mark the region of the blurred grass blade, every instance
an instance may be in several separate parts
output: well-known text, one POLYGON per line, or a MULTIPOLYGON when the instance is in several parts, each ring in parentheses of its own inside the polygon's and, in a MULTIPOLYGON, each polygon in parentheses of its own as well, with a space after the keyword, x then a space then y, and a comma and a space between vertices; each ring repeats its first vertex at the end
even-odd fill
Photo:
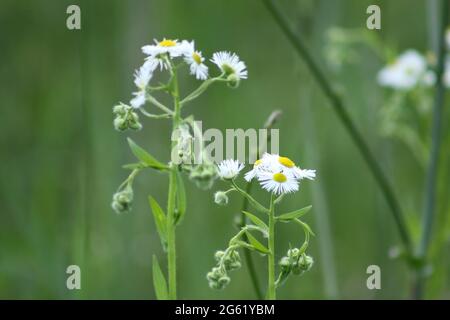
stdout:
POLYGON ((156 296, 158 300, 168 300, 168 294, 167 283, 165 278, 161 270, 157 259, 155 255, 153 255, 153 283, 156 296))

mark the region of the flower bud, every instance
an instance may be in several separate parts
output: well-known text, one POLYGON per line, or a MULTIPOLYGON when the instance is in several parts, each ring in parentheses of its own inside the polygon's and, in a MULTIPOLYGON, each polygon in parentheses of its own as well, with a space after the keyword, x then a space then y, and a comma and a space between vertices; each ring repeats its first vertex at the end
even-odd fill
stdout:
POLYGON ((227 85, 231 88, 236 88, 238 87, 240 83, 240 79, 239 78, 236 74, 232 73, 227 77, 227 85))
POLYGON ((228 197, 226 193, 222 191, 217 191, 214 195, 214 200, 216 204, 225 206, 226 205, 228 204, 228 197))
POLYGON ((219 250, 217 251, 216 252, 214 256, 216 260, 217 261, 219 262, 223 257, 225 253, 224 251, 219 250))
POLYGON ((299 258, 298 265, 301 270, 306 271, 310 270, 313 265, 314 261, 312 257, 304 254, 299 258))
POLYGON ((129 185, 127 188, 121 191, 114 194, 113 196, 113 200, 111 205, 114 211, 118 214, 125 213, 131 211, 131 207, 133 199, 133 191, 132 189, 129 185))
POLYGON ((216 167, 212 164, 207 162, 194 166, 190 173, 189 178, 195 182, 197 186, 198 187, 205 190, 206 189, 210 189, 212 186, 217 176, 217 174, 216 167))
POLYGON ((299 258, 300 250, 297 248, 292 248, 294 249, 289 249, 287 253, 287 256, 290 258, 297 260, 298 256, 299 258))
POLYGON ((282 257, 282 258, 279 263, 280 267, 283 272, 289 272, 291 268, 291 260, 287 257, 282 257))

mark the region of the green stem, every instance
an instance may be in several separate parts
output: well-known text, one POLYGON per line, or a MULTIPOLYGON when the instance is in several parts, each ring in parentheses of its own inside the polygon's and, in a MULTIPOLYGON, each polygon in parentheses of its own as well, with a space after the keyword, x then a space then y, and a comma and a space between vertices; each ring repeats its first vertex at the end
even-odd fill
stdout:
POLYGON ((276 300, 275 275, 275 230, 274 197, 273 193, 270 200, 269 215, 269 235, 268 242, 269 246, 268 263, 268 283, 267 300, 276 300))
MULTIPOLYGON (((177 187, 177 172, 178 168, 175 164, 171 164, 170 170, 167 212, 167 245, 168 267, 168 283, 169 299, 174 300, 177 298, 176 271, 176 244, 175 223, 176 219, 175 214, 175 207, 177 187)), ((180 110, 180 105, 178 83, 176 71, 172 69, 173 87, 172 95, 174 100, 173 131, 177 128, 181 119, 180 110)), ((176 141, 172 141, 172 150, 176 145, 176 141)))
POLYGON ((412 243, 409 231, 406 225, 401 208, 391 186, 374 156, 368 146, 362 135, 357 128, 344 106, 340 97, 332 87, 324 73, 320 69, 318 65, 300 37, 290 25, 277 6, 270 0, 263 0, 266 7, 296 50, 303 59, 322 90, 332 105, 338 117, 347 130, 366 162, 375 180, 378 184, 382 192, 391 211, 405 249, 408 254, 412 254, 412 243))
MULTIPOLYGON (((445 89, 443 81, 443 77, 445 65, 445 35, 449 17, 448 11, 449 7, 448 1, 444 0, 441 9, 441 20, 436 19, 440 25, 440 30, 437 57, 438 61, 436 77, 437 80, 433 110, 432 139, 430 155, 430 160, 426 180, 426 188, 422 235, 418 250, 418 258, 422 261, 426 261, 429 244, 431 240, 432 229, 435 213, 436 185, 441 139, 443 109, 445 89)), ((422 268, 418 269, 417 280, 414 296, 417 300, 423 298, 426 276, 423 269, 426 264, 423 264, 422 268)))

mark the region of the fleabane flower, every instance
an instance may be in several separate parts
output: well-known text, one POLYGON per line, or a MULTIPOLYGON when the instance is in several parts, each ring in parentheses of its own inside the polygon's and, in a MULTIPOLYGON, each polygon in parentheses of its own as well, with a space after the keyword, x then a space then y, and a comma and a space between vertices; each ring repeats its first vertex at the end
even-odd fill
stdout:
POLYGON ((379 72, 377 78, 378 82, 381 86, 390 87, 395 89, 406 90, 413 88, 419 84, 423 84, 426 79, 424 79, 427 71, 427 65, 426 58, 418 52, 414 50, 408 50, 400 55, 395 61, 384 68, 379 72))
POLYGON ((277 195, 282 194, 290 193, 298 191, 299 185, 298 180, 294 176, 287 172, 275 172, 275 173, 267 171, 262 171, 258 176, 258 180, 259 180, 262 188, 277 195))
POLYGON ((145 64, 135 71, 134 78, 135 76, 134 82, 138 89, 138 91, 133 93, 135 97, 129 101, 133 108, 139 108, 145 104, 146 99, 145 94, 146 96, 146 89, 152 77, 152 70, 145 64))
POLYGON ((219 164, 218 165, 218 173, 219 177, 226 180, 230 180, 235 178, 240 172, 244 167, 244 165, 237 160, 227 159, 228 160, 224 160, 219 164))
POLYGON ((201 80, 206 80, 208 77, 208 68, 203 62, 205 59, 200 51, 195 51, 194 41, 189 42, 184 40, 182 43, 183 47, 184 53, 183 52, 185 62, 189 65, 191 75, 195 75, 196 79, 201 80))
POLYGON ((256 161, 254 165, 252 170, 246 173, 245 178, 248 182, 249 181, 256 177, 259 178, 261 174, 270 173, 275 173, 280 172, 288 174, 294 178, 299 180, 304 179, 314 180, 316 174, 316 170, 306 169, 302 169, 297 166, 292 160, 287 157, 280 156, 277 154, 273 154, 265 153, 262 158, 256 161))
POLYGON ((238 80, 243 79, 247 79, 248 72, 247 72, 245 63, 239 59, 239 57, 234 53, 223 51, 213 54, 211 61, 218 66, 220 70, 228 76, 235 76, 238 80))
POLYGON ((156 70, 159 66, 160 71, 169 67, 167 61, 164 57, 166 55, 171 58, 179 57, 182 56, 185 50, 185 45, 177 40, 167 39, 165 38, 161 41, 154 39, 155 44, 142 46, 143 53, 147 55, 146 61, 144 65, 152 71, 156 70))
POLYGON ((154 57, 163 54, 167 53, 171 57, 180 57, 183 53, 184 47, 183 43, 178 41, 177 39, 174 40, 165 38, 161 41, 157 41, 159 40, 154 39, 155 44, 151 45, 146 45, 142 47, 143 53, 154 57))

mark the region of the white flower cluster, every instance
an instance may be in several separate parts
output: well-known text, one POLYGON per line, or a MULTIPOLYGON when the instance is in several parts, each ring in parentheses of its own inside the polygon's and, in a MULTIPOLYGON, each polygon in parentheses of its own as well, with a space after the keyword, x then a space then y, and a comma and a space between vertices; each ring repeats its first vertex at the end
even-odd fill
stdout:
MULTIPOLYGON (((262 158, 256 161, 253 166, 253 169, 245 174, 245 178, 248 182, 255 178, 260 182, 261 187, 268 191, 278 195, 288 193, 299 191, 299 181, 303 179, 315 180, 316 174, 316 170, 303 169, 299 168, 291 159, 274 154, 265 153, 262 158)), ((221 178, 226 179, 235 179, 244 166, 237 160, 223 160, 218 166, 218 173, 221 178)))
MULTIPOLYGON (((170 61, 175 58, 180 58, 189 66, 190 74, 195 76, 199 80, 208 80, 208 67, 204 64, 205 60, 201 52, 196 50, 194 41, 165 39, 165 37, 162 41, 154 40, 154 44, 142 46, 142 52, 147 55, 144 63, 135 73, 135 78, 134 82, 138 90, 133 93, 134 97, 130 102, 131 106, 138 109, 146 103, 146 91, 154 72, 158 69, 162 71, 170 68, 170 61)), ((237 55, 233 53, 222 51, 213 54, 213 58, 210 61, 217 65, 224 75, 232 77, 236 81, 247 78, 247 72, 245 63, 241 61, 237 55)))
MULTIPOLYGON (((410 49, 400 55, 392 62, 379 71, 377 78, 378 82, 381 86, 388 87, 399 90, 411 90, 418 86, 431 86, 435 84, 436 80, 436 75, 430 62, 432 59, 428 59, 418 51, 410 49)), ((448 88, 450 88, 450 53, 446 57, 443 79, 444 85, 448 88)), ((446 34, 447 49, 450 49, 450 30, 448 30, 446 34)))

